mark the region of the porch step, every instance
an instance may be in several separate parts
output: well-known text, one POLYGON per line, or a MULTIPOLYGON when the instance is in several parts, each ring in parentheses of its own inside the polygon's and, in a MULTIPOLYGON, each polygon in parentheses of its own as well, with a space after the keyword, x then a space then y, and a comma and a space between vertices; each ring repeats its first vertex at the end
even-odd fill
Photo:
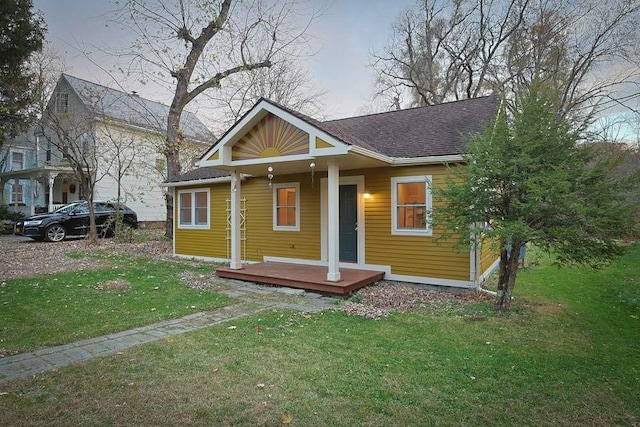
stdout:
POLYGON ((228 267, 217 268, 216 273, 218 277, 235 279, 263 284, 282 286, 338 295, 347 295, 352 292, 383 279, 385 272, 358 269, 344 268, 340 269, 341 280, 337 282, 326 281, 327 267, 275 262, 264 262, 266 263, 244 264, 242 269, 232 269, 228 267))

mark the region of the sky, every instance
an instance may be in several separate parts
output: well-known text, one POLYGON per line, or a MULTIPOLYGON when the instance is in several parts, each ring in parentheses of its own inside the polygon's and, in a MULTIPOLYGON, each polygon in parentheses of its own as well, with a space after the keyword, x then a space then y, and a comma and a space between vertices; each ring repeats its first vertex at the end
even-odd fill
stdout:
MULTIPOLYGON (((317 7, 323 7, 327 10, 314 21, 308 31, 317 50, 315 54, 305 60, 315 88, 326 93, 324 100, 326 118, 338 118, 356 115, 366 110, 372 96, 375 78, 373 70, 369 65, 371 61, 370 52, 382 49, 390 35, 391 24, 402 11, 411 5, 411 0, 336 0, 329 2, 322 0, 313 0, 317 7)), ((66 73, 109 86, 112 78, 100 68, 110 69, 115 59, 101 54, 97 48, 109 49, 127 43, 128 35, 123 31, 107 25, 106 13, 115 7, 109 0, 34 0, 34 9, 43 13, 48 29, 46 37, 55 50, 63 54, 66 73), (82 51, 91 51, 90 60, 85 57, 82 51)), ((157 88, 126 87, 128 91, 136 90, 144 97, 169 104, 172 94, 157 88)), ((213 117, 202 117, 207 124, 213 117)))

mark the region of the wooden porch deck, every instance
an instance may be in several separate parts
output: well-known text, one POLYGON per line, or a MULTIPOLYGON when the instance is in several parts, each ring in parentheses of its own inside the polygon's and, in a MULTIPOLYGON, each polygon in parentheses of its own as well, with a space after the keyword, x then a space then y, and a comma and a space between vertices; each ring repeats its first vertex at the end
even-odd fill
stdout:
POLYGON ((236 270, 225 267, 217 268, 216 273, 218 277, 235 279, 263 284, 283 286, 340 295, 345 295, 375 282, 383 279, 384 272, 358 269, 340 268, 341 280, 338 282, 326 281, 328 267, 275 262, 263 262, 265 263, 244 264, 242 269, 236 270))

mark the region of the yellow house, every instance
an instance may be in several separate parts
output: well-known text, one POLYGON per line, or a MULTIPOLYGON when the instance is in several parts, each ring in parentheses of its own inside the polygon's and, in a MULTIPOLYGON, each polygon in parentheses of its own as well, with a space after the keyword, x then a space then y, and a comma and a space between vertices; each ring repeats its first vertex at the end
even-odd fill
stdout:
POLYGON ((482 131, 495 117, 497 102, 492 96, 430 106, 321 122, 265 99, 261 100, 215 143, 200 159, 200 168, 166 184, 175 191, 174 255, 229 263, 217 273, 226 277, 249 278, 241 275, 256 265, 269 266, 275 279, 257 278, 253 281, 305 287, 301 282, 276 280, 286 277, 291 266, 302 266, 322 275, 321 281, 326 285, 309 288, 343 294, 382 277, 389 280, 464 288, 477 287, 497 264, 497 255, 488 245, 460 253, 451 244, 438 239, 441 230, 431 228, 430 213, 438 207, 438 199, 432 196, 432 188, 444 183, 450 168, 463 163, 464 143, 469 134, 482 131), (349 287, 335 288, 356 270, 375 273, 370 281, 349 287))

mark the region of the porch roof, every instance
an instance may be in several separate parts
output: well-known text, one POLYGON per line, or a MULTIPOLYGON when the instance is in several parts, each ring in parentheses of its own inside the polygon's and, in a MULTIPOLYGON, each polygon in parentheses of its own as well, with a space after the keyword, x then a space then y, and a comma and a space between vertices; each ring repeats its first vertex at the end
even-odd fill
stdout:
POLYGON ((73 173, 73 169, 69 166, 59 166, 46 165, 34 168, 26 169, 14 170, 0 173, 0 180, 15 179, 22 179, 44 177, 51 173, 59 174, 64 173, 73 173))
POLYGON ((376 166, 460 161, 466 151, 465 142, 470 135, 481 132, 494 118, 499 103, 495 96, 489 96, 429 106, 360 116, 322 122, 267 99, 261 99, 201 157, 201 163, 207 166, 172 179, 172 183, 188 182, 230 176, 226 170, 237 169, 243 173, 257 176, 266 174, 267 164, 278 164, 278 174, 284 174, 309 170, 310 161, 314 162, 317 170, 325 170, 329 159, 339 160, 340 169, 367 168, 376 166), (227 163, 216 150, 220 151, 224 145, 232 146, 258 122, 267 112, 294 122, 316 136, 332 140, 336 149, 327 151, 310 148, 308 155, 273 158, 259 158, 249 161, 227 163), (208 161, 214 154, 218 160, 208 161))

